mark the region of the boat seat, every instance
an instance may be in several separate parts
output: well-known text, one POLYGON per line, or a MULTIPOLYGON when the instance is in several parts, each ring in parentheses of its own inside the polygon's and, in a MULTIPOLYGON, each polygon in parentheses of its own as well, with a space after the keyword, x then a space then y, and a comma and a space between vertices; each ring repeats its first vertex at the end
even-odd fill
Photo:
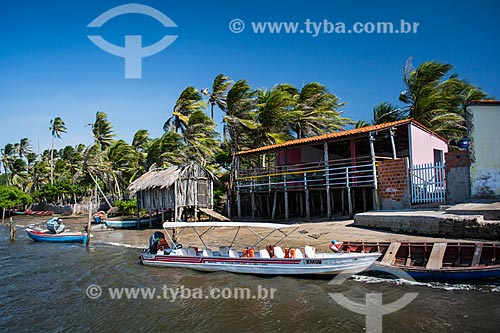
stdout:
POLYGON ((275 246, 273 252, 274 250, 274 255, 278 258, 284 258, 285 256, 285 254, 281 247, 277 246, 275 246))
POLYGON ((229 249, 229 253, 228 251, 229 257, 234 258, 239 258, 239 256, 238 252, 234 249, 229 249))
POLYGON ((197 256, 196 250, 192 247, 188 247, 187 250, 187 255, 190 256, 197 256))
POLYGON ((181 248, 183 249, 177 249, 172 251, 171 253, 172 255, 181 256, 187 256, 188 254, 188 253, 187 249, 181 248))
POLYGON ((223 257, 228 257, 229 255, 229 248, 227 247, 220 247, 219 250, 220 256, 223 257))
POLYGON ((260 258, 270 258, 269 252, 265 249, 261 249, 259 252, 260 256, 260 258))
POLYGON ((296 249, 295 250, 294 258, 304 258, 302 251, 298 248, 296 249))
POLYGON ((315 255, 315 251, 314 247, 310 246, 305 246, 304 251, 305 249, 305 256, 308 258, 313 258, 317 255, 315 255))
POLYGON ((203 250, 202 256, 205 257, 213 257, 213 251, 209 249, 204 249, 206 250, 203 250))

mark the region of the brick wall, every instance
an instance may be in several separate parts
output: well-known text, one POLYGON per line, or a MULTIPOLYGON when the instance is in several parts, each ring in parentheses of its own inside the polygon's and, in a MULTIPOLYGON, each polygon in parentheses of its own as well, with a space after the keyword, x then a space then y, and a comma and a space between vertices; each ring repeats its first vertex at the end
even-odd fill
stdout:
POLYGON ((446 195, 447 203, 451 204, 460 203, 466 201, 470 198, 470 159, 468 151, 451 151, 445 154, 446 172, 446 184, 447 182, 446 195))
POLYGON ((451 151, 445 154, 445 161, 446 171, 448 172, 451 168, 464 167, 469 167, 470 165, 470 159, 468 151, 451 151))
POLYGON ((381 209, 401 209, 408 208, 410 205, 408 195, 408 172, 406 159, 387 160, 379 161, 377 166, 378 184, 378 192, 381 209))

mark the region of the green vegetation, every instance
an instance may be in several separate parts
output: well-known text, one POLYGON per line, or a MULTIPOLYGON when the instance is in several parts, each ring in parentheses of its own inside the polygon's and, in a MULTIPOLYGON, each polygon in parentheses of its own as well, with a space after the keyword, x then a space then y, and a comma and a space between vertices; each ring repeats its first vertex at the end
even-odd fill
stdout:
POLYGON ((25 193, 17 188, 13 186, 8 186, 0 185, 0 208, 2 208, 2 223, 5 215, 5 210, 10 209, 17 208, 31 203, 32 199, 30 195, 25 193))
POLYGON ((306 83, 300 89, 289 84, 279 84, 269 89, 253 89, 247 81, 242 79, 235 82, 228 76, 221 74, 214 79, 210 90, 206 88, 200 91, 192 86, 186 87, 180 94, 170 114, 165 116, 162 137, 152 138, 147 129, 140 129, 135 133, 131 144, 115 137, 112 124, 105 112, 97 111, 94 122, 90 126, 93 144, 89 146, 81 144, 74 147, 68 146, 58 150, 54 148, 55 139, 63 140, 62 133, 72 134, 59 116, 51 120, 49 129, 52 136, 52 147, 37 155, 31 151, 30 139, 24 137, 17 143, 5 145, 1 152, 1 183, 33 195, 36 200, 54 203, 66 203, 79 202, 95 193, 103 193, 124 213, 135 214, 135 201, 128 201, 129 195, 126 190, 131 181, 153 168, 182 164, 195 161, 207 168, 219 178, 214 189, 216 203, 222 207, 225 196, 233 196, 234 180, 234 152, 345 129, 349 125, 360 127, 403 119, 411 117, 448 139, 457 140, 465 135, 465 126, 463 106, 465 102, 476 99, 484 99, 487 95, 478 88, 450 73, 453 66, 433 61, 424 63, 415 69, 409 60, 404 69, 404 80, 405 90, 398 96, 403 106, 396 106, 383 102, 375 106, 373 120, 356 122, 342 115, 343 102, 323 85, 316 82, 306 83), (213 118, 214 108, 218 108, 223 113, 223 132, 218 134, 213 118))
POLYGON ((118 200, 114 202, 115 207, 117 207, 119 213, 123 215, 136 215, 137 213, 137 202, 135 198, 132 200, 118 200))

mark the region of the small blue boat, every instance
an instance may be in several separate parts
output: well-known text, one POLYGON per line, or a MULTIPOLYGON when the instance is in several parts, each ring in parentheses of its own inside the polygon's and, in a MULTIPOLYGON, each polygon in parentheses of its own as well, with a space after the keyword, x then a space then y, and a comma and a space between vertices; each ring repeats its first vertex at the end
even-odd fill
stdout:
POLYGON ((26 233, 32 240, 40 242, 65 243, 85 243, 87 240, 87 234, 79 232, 75 232, 69 233, 71 232, 55 234, 47 230, 34 230, 26 227, 26 233))
MULTIPOLYGON (((104 222, 108 228, 122 229, 133 228, 137 228, 137 220, 107 220, 104 222)), ((144 227, 149 226, 150 221, 149 218, 143 218, 141 219, 140 220, 140 226, 144 227)), ((156 223, 156 218, 152 218, 152 223, 156 223)))

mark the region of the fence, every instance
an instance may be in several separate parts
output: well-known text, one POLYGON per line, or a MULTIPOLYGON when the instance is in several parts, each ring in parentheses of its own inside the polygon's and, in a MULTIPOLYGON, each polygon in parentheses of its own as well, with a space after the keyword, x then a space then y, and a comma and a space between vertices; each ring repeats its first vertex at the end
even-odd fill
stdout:
POLYGON ((430 164, 413 165, 410 170, 411 194, 412 204, 433 203, 438 203, 445 202, 446 185, 445 178, 445 169, 444 164, 440 163, 433 164, 429 163, 430 164))

